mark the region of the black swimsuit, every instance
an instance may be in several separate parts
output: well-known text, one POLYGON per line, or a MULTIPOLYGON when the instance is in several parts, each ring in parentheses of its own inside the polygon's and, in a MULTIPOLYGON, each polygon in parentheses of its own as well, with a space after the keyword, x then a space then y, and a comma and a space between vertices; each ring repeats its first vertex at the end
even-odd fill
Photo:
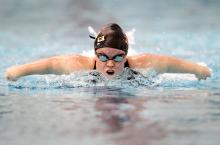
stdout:
MULTIPOLYGON (((129 65, 128 61, 126 61, 124 66, 125 68, 128 67, 129 69, 129 65)), ((93 69, 96 70, 96 61, 93 69)))

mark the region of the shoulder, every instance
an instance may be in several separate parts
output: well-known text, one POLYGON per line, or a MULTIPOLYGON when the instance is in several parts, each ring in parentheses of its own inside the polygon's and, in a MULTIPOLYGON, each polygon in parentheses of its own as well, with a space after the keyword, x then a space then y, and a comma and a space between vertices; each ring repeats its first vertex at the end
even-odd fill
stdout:
POLYGON ((141 68, 146 64, 144 63, 148 63, 150 60, 151 54, 145 53, 144 54, 140 54, 131 56, 127 56, 127 60, 129 64, 130 67, 133 68, 141 68))
POLYGON ((165 58, 164 56, 155 54, 144 53, 142 54, 132 56, 128 56, 127 59, 129 64, 131 68, 146 68, 151 67, 158 63, 159 62, 163 61, 161 62, 163 62, 165 58))
POLYGON ((64 64, 68 66, 76 66, 80 68, 84 68, 91 69, 94 67, 95 62, 95 58, 93 57, 84 56, 79 54, 76 54, 72 55, 67 55, 59 56, 55 56, 51 58, 53 62, 53 63, 58 64, 56 63, 63 64, 64 64))
POLYGON ((58 60, 63 60, 68 61, 66 60, 71 61, 77 60, 80 61, 94 61, 94 57, 92 57, 84 56, 79 54, 76 54, 72 55, 64 55, 51 57, 51 59, 58 60))
POLYGON ((162 55, 154 54, 146 53, 142 53, 144 54, 140 54, 131 56, 127 56, 127 58, 130 60, 135 60, 146 59, 159 58, 165 57, 162 55))
POLYGON ((78 55, 70 55, 69 57, 70 61, 75 62, 76 64, 76 62, 82 65, 86 68, 91 69, 93 69, 95 64, 95 58, 94 57, 90 57, 77 54, 78 55))
POLYGON ((137 62, 148 61, 156 61, 164 59, 165 59, 169 56, 155 54, 145 53, 136 55, 132 56, 129 56, 127 57, 128 61, 134 62, 139 61, 137 62))

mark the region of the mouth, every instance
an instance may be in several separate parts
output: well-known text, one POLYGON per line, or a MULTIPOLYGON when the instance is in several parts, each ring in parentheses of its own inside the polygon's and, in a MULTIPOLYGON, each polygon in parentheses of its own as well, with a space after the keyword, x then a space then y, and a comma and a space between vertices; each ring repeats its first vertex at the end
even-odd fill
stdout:
POLYGON ((105 72, 109 75, 114 75, 115 71, 114 73, 114 70, 108 70, 105 72))

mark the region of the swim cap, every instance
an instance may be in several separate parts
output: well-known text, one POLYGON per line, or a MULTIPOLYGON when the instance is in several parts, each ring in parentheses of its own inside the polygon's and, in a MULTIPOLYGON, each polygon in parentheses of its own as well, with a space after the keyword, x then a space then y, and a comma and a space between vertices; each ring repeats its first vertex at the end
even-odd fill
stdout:
POLYGON ((128 49, 128 42, 126 34, 122 32, 124 31, 122 29, 118 24, 112 23, 110 23, 101 28, 101 30, 98 35, 95 39, 94 45, 95 51, 100 48, 108 47, 118 49, 124 51, 127 55, 128 49))

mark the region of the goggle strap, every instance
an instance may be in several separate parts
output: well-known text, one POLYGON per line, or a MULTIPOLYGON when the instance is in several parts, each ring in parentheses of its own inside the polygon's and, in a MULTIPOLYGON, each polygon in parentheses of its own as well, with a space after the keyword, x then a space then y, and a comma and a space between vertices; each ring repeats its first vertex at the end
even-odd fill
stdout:
POLYGON ((88 36, 92 39, 96 39, 96 37, 91 35, 88 36))

